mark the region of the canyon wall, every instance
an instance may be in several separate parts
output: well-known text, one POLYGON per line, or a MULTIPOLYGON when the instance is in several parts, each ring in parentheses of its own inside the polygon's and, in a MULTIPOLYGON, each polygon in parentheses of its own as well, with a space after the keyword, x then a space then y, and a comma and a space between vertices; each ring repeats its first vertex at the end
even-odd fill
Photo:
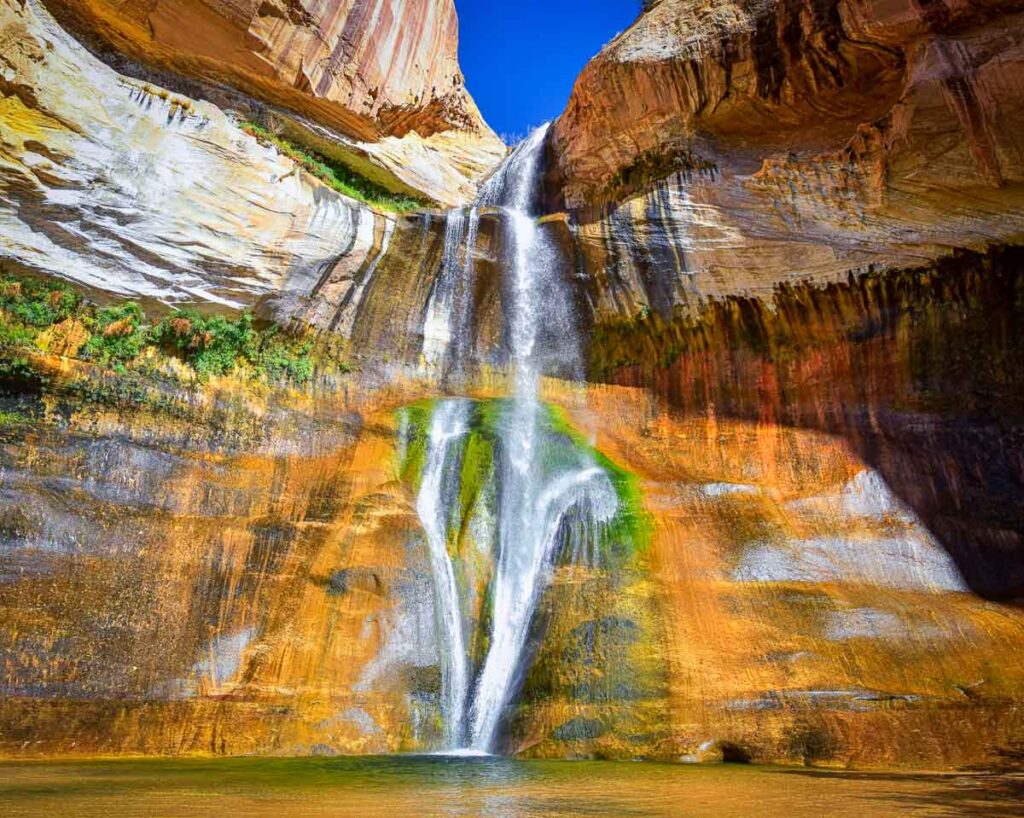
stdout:
MULTIPOLYGON (((534 622, 501 749, 525 756, 936 766, 1000 763, 1021 751, 1024 464, 1022 231, 1020 10, 1012 3, 749 2, 726 4, 660 0, 586 68, 550 141, 546 218, 586 337, 589 385, 546 380, 541 395, 553 412, 551 455, 581 447, 631 480, 636 529, 585 560, 560 552, 534 622)), ((224 313, 243 309, 345 338, 353 374, 316 375, 302 388, 161 370, 146 358, 113 369, 31 350, 42 376, 24 377, 24 347, 0 346, 0 754, 329 754, 435 750, 441 746, 443 649, 426 531, 416 509, 424 416, 450 391, 479 400, 483 416, 505 396, 510 313, 508 214, 483 208, 472 249, 448 212, 386 213, 334 192, 224 111, 236 105, 376 170, 389 185, 442 202, 465 201, 499 148, 480 124, 453 62, 451 3, 261 3, 49 3, 85 49, 35 0, 0 0, 0 252, 8 271, 62 277, 109 301, 129 298, 224 313), (439 280, 455 266, 469 276, 468 380, 422 365, 425 339, 454 331, 427 321, 439 280)), ((452 557, 485 579, 495 560, 468 526, 452 534, 452 557)), ((473 504, 488 488, 473 468, 460 468, 449 498, 473 504)), ((466 443, 469 465, 503 455, 486 423, 466 443)), ((480 652, 487 586, 482 579, 466 617, 480 652)))
MULTIPOLYGON (((232 312, 250 308, 284 324, 294 320, 349 337, 368 285, 377 269, 424 270, 428 290, 439 262, 444 231, 443 216, 389 214, 334 192, 276 149, 244 131, 218 107, 121 75, 94 57, 60 28, 38 3, 4 0, 2 7, 0 106, 0 255, 11 268, 60 277, 78 283, 102 298, 131 298, 161 305, 232 312)), ((406 298, 403 333, 418 334, 426 293, 416 303, 406 298)))
MULTIPOLYGON (((416 511, 415 459, 422 457, 423 429, 408 418, 429 408, 422 383, 404 381, 379 390, 351 379, 342 390, 322 384, 311 393, 257 392, 221 378, 200 389, 120 388, 119 376, 51 358, 54 374, 39 392, 12 392, 4 379, 0 575, 0 754, 25 756, 110 754, 314 754, 425 751, 440 747, 443 656, 426 537, 416 511)), ((779 424, 673 413, 637 388, 578 388, 550 382, 543 397, 565 413, 565 421, 636 482, 642 504, 634 538, 607 540, 608 551, 562 552, 532 628, 530 655, 504 749, 524 756, 669 759, 722 757, 790 763, 942 766, 996 761, 1012 751, 1024 730, 1017 707, 1024 681, 1016 656, 1024 643, 1021 612, 971 595, 942 545, 842 438, 779 424)), ((489 563, 474 523, 452 547, 467 569, 486 577, 489 563)), ((473 498, 489 491, 466 465, 453 497, 473 498)), ((483 597, 466 622, 487 617, 483 597)))
POLYGON ((457 60, 458 22, 453 0, 369 0, 229 3, 198 0, 116 3, 105 0, 51 0, 46 5, 66 27, 116 64, 205 84, 215 101, 222 87, 237 89, 280 112, 295 125, 326 136, 330 151, 391 187, 410 189, 447 205, 473 198, 476 180, 503 155, 503 146, 483 120, 465 85, 457 60))
POLYGON ((465 88, 457 57, 458 25, 454 2, 367 0, 233 3, 199 0, 115 3, 104 0, 69 2, 54 0, 46 5, 76 29, 85 31, 122 54, 142 62, 169 67, 185 75, 198 76, 249 89, 256 96, 291 107, 354 136, 371 137, 377 134, 401 136, 413 129, 425 137, 450 129, 484 133, 486 126, 465 88))
POLYGON ((734 3, 708 7, 683 0, 661 0, 595 58, 579 78, 567 110, 553 128, 551 183, 570 207, 561 233, 587 291, 593 317, 592 377, 653 387, 681 411, 720 414, 814 428, 846 436, 949 548, 974 591, 1007 600, 1024 595, 1024 580, 1017 567, 1023 544, 1019 501, 1024 475, 1019 459, 1020 338, 1010 330, 1019 320, 1019 254, 1010 249, 1024 230, 1021 123, 1024 98, 1021 9, 1013 3, 734 3))
POLYGON ((661 0, 599 54, 580 75, 567 109, 554 126, 552 196, 570 207, 587 274, 599 284, 597 311, 610 314, 652 309, 666 314, 704 298, 733 294, 767 294, 780 281, 844 279, 849 270, 881 265, 903 267, 945 255, 952 247, 983 248, 991 243, 1019 241, 1024 217, 1024 77, 1020 4, 784 0, 706 4, 689 0, 661 0))

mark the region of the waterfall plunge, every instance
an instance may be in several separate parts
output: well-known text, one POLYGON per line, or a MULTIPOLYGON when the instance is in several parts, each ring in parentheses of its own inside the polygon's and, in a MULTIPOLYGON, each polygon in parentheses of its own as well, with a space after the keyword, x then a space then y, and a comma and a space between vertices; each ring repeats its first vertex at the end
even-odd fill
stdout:
POLYGON ((445 726, 445 740, 449 747, 462 747, 465 730, 463 722, 469 685, 469 672, 463 628, 463 619, 454 567, 446 545, 452 492, 458 488, 457 460, 453 455, 457 450, 456 443, 466 432, 468 403, 464 401, 443 401, 437 408, 431 420, 426 459, 416 506, 418 514, 427 536, 431 567, 434 578, 438 629, 441 636, 442 710, 445 726))
MULTIPOLYGON (((449 541, 453 500, 459 493, 459 439, 467 434, 470 401, 458 399, 438 401, 432 415, 416 509, 428 538, 442 651, 442 704, 447 751, 490 753, 495 749, 506 709, 514 696, 534 614, 552 573, 563 522, 571 516, 585 517, 584 531, 610 522, 618 510, 618 499, 608 475, 587 455, 578 454, 555 467, 546 464, 542 448, 551 431, 544 423, 545 408, 538 398, 539 376, 554 365, 579 362, 579 341, 567 284, 560 276, 557 252, 534 216, 534 201, 539 190, 547 126, 542 126, 520 145, 485 185, 477 205, 500 210, 511 246, 507 271, 506 332, 514 378, 514 397, 502 410, 495 463, 497 518, 496 566, 491 581, 490 635, 487 652, 476 676, 467 652, 465 616, 449 541), (544 343, 544 333, 558 334, 554 343, 544 343)), ((442 268, 430 300, 425 321, 424 360, 435 371, 467 349, 467 292, 471 284, 473 247, 479 210, 450 212, 442 268)), ((587 543, 574 547, 576 553, 587 550, 587 543)))

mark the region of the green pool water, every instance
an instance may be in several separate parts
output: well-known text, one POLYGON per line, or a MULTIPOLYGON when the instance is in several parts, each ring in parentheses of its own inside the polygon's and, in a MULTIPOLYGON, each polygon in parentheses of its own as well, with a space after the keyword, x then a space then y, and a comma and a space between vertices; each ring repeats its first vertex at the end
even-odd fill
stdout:
POLYGON ((868 816, 1024 816, 1024 775, 864 773, 732 765, 696 766, 643 763, 577 762, 526 762, 503 759, 458 759, 439 757, 327 758, 323 759, 122 760, 0 762, 0 816, 22 816, 274 816, 488 816, 492 818, 531 816, 676 816, 699 818, 707 816, 864 818, 868 816))

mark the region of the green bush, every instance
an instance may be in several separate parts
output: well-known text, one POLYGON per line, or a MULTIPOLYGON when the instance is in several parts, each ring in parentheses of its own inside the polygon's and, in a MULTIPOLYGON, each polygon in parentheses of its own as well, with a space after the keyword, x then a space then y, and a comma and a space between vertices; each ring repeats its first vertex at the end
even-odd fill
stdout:
POLYGON ((379 209, 396 212, 410 212, 427 206, 426 202, 411 196, 392 192, 358 174, 339 162, 331 160, 317 153, 312 152, 268 131, 260 125, 250 122, 240 122, 239 127, 248 134, 275 147, 329 187, 347 196, 379 209))
POLYGON ((51 279, 16 278, 8 276, 0 280, 0 306, 21 322, 32 327, 46 327, 63 320, 74 314, 81 304, 81 297, 66 283, 51 279))
POLYGON ((123 365, 135 359, 149 342, 149 334, 143 326, 145 316, 140 306, 134 302, 128 302, 124 304, 106 307, 99 310, 90 324, 91 336, 82 351, 83 357, 118 370, 123 369, 123 365))
POLYGON ((312 342, 284 338, 275 325, 264 333, 255 365, 272 380, 286 379, 299 384, 305 383, 312 377, 313 367, 311 356, 313 346, 312 342))
POLYGON ((312 342, 304 342, 284 337, 275 325, 261 331, 255 327, 253 315, 247 313, 236 319, 226 319, 222 317, 204 317, 191 310, 183 310, 166 317, 154 328, 151 337, 154 344, 176 352, 202 375, 226 375, 244 362, 271 380, 289 380, 299 384, 306 382, 312 376, 313 366, 311 358, 312 342))
POLYGON ((241 360, 253 361, 259 346, 259 337, 253 326, 253 317, 247 313, 238 319, 232 320, 218 316, 204 317, 191 310, 177 312, 163 319, 153 330, 152 339, 154 343, 178 352, 200 375, 226 375, 233 371, 241 360))
MULTIPOLYGON (((200 376, 229 375, 241 364, 250 367, 251 373, 271 381, 286 381, 301 385, 312 378, 314 345, 311 340, 289 336, 274 325, 259 329, 250 313, 236 318, 206 317, 193 310, 178 310, 152 325, 138 303, 128 302, 96 309, 64 282, 0 276, 0 377, 22 376, 31 369, 28 355, 43 330, 70 317, 82 323, 91 335, 79 353, 82 358, 121 372, 147 348, 155 348, 186 361, 200 376)), ((339 355, 330 353, 328 342, 318 345, 318 355, 330 359, 339 372, 349 371, 339 355)))
POLYGON ((37 333, 31 329, 19 323, 12 323, 8 321, 0 321, 0 348, 8 349, 29 346, 33 344, 36 337, 37 333))

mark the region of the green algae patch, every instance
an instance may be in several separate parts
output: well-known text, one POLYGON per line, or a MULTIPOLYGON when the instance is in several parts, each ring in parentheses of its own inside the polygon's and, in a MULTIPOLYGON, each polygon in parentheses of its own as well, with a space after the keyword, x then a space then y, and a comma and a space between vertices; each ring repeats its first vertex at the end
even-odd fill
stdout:
POLYGON ((517 536, 517 519, 503 519, 502 503, 522 485, 505 486, 503 480, 523 480, 508 461, 522 424, 536 423, 532 453, 534 470, 526 514, 546 515, 543 529, 551 573, 540 588, 537 609, 529 626, 532 655, 524 669, 523 693, 512 711, 512 747, 540 740, 535 752, 567 756, 619 758, 656 755, 665 738, 666 683, 658 607, 648 575, 648 558, 653 522, 645 508, 639 478, 593 446, 559 406, 541 403, 535 411, 509 398, 479 399, 439 397, 407 405, 397 411, 399 473, 410 492, 419 492, 427 460, 434 417, 450 401, 460 401, 462 430, 450 425, 442 477, 452 482, 441 491, 439 512, 446 522, 445 543, 459 590, 459 603, 468 636, 465 648, 472 668, 483 668, 491 647, 500 547, 518 548, 517 541, 502 543, 502 536, 517 536), (541 738, 534 732, 537 724, 549 725, 541 738), (511 524, 511 534, 500 527, 511 524))
MULTIPOLYGON (((602 470, 615 492, 618 508, 613 518, 588 534, 595 539, 602 557, 617 563, 647 551, 651 539, 652 521, 644 506, 639 479, 588 443, 584 435, 572 425, 561 408, 545 403, 539 412, 538 449, 536 455, 541 472, 551 476, 589 462, 602 470)), ((471 401, 467 431, 457 451, 459 483, 457 493, 458 513, 451 515, 449 537, 453 554, 466 554, 467 550, 462 543, 469 535, 469 522, 481 502, 498 503, 486 489, 491 480, 500 475, 501 448, 515 403, 510 397, 471 401)), ((399 433, 399 476, 414 491, 418 491, 426 461, 432 414, 441 399, 426 399, 403 407, 397 414, 399 433)))
POLYGON ((459 497, 460 517, 462 521, 459 532, 460 539, 465 537, 467 527, 477 504, 494 469, 494 452, 495 442, 492 431, 485 428, 472 427, 468 433, 465 445, 463 449, 460 473, 460 488, 459 497))
POLYGON ((430 398, 402 407, 397 414, 399 437, 398 463, 400 479, 414 490, 418 491, 426 459, 431 417, 435 401, 430 398))
POLYGON ((578 448, 586 450, 596 463, 607 475, 617 495, 619 509, 606 534, 611 540, 630 545, 634 552, 645 553, 649 547, 653 529, 652 519, 645 509, 640 482, 636 475, 620 466, 589 443, 581 432, 572 425, 562 408, 554 405, 546 405, 552 429, 570 440, 578 448))

